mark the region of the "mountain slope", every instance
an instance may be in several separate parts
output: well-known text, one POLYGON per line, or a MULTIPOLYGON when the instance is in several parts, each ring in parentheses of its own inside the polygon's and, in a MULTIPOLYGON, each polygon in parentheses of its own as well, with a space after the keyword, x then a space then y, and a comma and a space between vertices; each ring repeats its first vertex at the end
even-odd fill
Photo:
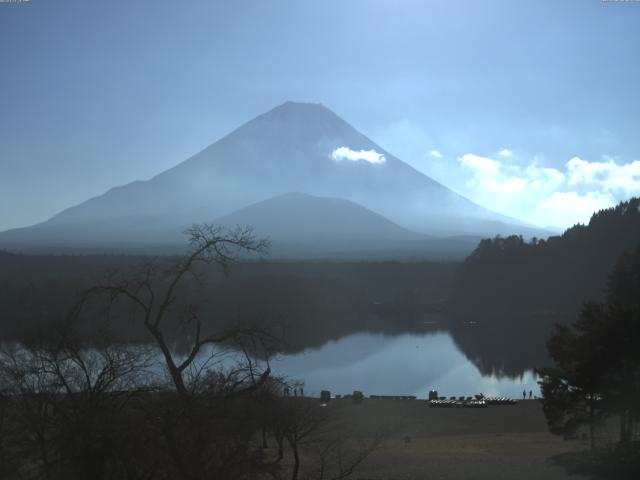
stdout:
POLYGON ((34 229, 20 229, 0 235, 0 242, 47 242, 50 235, 58 241, 81 242, 96 235, 95 228, 115 241, 157 241, 157 232, 190 223, 207 221, 268 198, 294 191, 325 197, 335 197, 353 201, 384 216, 403 227, 423 233, 454 234, 538 233, 516 221, 484 209, 422 174, 384 150, 322 105, 288 102, 250 121, 189 159, 147 181, 138 181, 112 189, 104 194, 63 211, 34 229))
POLYGON ((318 197, 300 193, 289 193, 262 201, 216 219, 213 223, 230 228, 240 225, 252 225, 256 236, 270 238, 272 244, 269 253, 272 258, 306 258, 378 260, 400 259, 405 260, 427 260, 461 259, 470 253, 482 238, 476 237, 453 237, 441 238, 415 233, 401 227, 382 216, 353 202, 337 198, 318 197))
POLYGON ((384 217, 353 202, 342 199, 317 197, 301 193, 287 193, 249 206, 215 220, 216 224, 231 227, 235 225, 251 225, 257 235, 279 240, 305 242, 329 242, 357 243, 366 242, 373 245, 380 241, 387 242, 391 241, 398 242, 418 239, 422 237, 393 223, 384 217))

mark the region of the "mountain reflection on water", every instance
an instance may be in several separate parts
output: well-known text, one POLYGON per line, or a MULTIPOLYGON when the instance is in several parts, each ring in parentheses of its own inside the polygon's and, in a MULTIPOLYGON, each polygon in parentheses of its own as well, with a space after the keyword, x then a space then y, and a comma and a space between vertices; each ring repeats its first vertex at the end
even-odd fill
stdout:
POLYGON ((491 374, 484 373, 459 349, 450 332, 432 332, 389 335, 372 333, 356 333, 328 343, 319 348, 289 355, 282 355, 272 362, 274 372, 294 380, 304 381, 306 395, 318 394, 320 390, 326 389, 335 394, 346 394, 358 389, 368 395, 414 395, 424 399, 430 389, 436 389, 441 396, 484 394, 521 398, 523 390, 539 395, 539 389, 531 367, 515 376, 507 376, 496 370, 491 374))

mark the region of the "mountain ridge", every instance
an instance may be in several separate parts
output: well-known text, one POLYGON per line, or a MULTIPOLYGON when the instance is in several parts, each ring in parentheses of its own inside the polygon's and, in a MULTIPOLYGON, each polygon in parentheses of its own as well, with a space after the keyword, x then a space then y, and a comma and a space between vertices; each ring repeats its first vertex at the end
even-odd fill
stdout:
POLYGON ((214 220, 215 224, 230 228, 236 225, 252 225, 257 236, 267 236, 273 239, 323 242, 340 240, 343 244, 351 241, 373 243, 377 241, 399 241, 416 240, 425 237, 397 225, 386 218, 354 202, 339 198, 319 197, 299 192, 289 192, 248 206, 214 220))
POLYGON ((36 230, 54 232, 61 238, 70 230, 68 237, 82 240, 82 223, 101 221, 110 235, 124 242, 131 236, 143 241, 145 235, 136 224, 145 223, 150 231, 156 232, 180 224, 199 223, 227 215, 246 206, 289 192, 303 192, 313 196, 345 199, 360 205, 409 230, 424 234, 454 235, 458 234, 487 235, 514 233, 540 235, 541 229, 529 227, 516 220, 486 210, 418 171, 379 146, 322 104, 287 102, 252 119, 189 158, 145 181, 136 181, 110 189, 106 192, 65 210, 37 225, 0 234, 0 243, 10 237, 17 241, 31 237, 36 230), (357 157, 370 155, 384 160, 377 164, 357 157), (344 150, 348 155, 343 158, 335 154, 344 150))

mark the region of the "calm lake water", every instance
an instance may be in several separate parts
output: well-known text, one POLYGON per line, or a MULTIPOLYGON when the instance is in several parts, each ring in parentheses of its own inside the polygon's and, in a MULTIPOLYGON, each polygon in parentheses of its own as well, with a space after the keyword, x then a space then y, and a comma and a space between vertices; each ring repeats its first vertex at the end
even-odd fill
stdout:
POLYGON ((328 343, 317 349, 310 349, 298 354, 281 356, 271 363, 275 374, 286 376, 290 379, 304 381, 305 395, 318 395, 324 388, 335 394, 346 394, 358 389, 367 395, 414 395, 425 399, 429 390, 434 389, 442 396, 483 394, 521 398, 523 390, 539 395, 539 390, 534 373, 529 371, 516 378, 483 376, 456 346, 450 335, 446 332, 390 335, 364 333, 353 334, 328 343))
MULTIPOLYGON (((517 377, 485 375, 459 350, 449 333, 444 331, 426 333, 378 334, 364 332, 353 334, 297 354, 281 355, 270 361, 273 375, 284 376, 290 380, 304 382, 305 396, 319 396, 321 390, 329 390, 334 394, 348 394, 357 389, 367 395, 414 395, 420 398, 426 398, 429 390, 434 389, 442 396, 468 396, 480 393, 490 396, 500 396, 522 398, 522 392, 532 390, 534 395, 540 395, 535 375, 530 370, 517 377)), ((202 354, 202 360, 211 368, 231 368, 237 360, 243 361, 245 357, 223 350, 214 355, 215 350, 210 349, 202 354)), ((151 354, 157 362, 147 371, 153 374, 146 381, 155 382, 162 376, 169 381, 160 352, 151 354)), ((86 353, 99 355, 96 351, 89 349, 86 353)))

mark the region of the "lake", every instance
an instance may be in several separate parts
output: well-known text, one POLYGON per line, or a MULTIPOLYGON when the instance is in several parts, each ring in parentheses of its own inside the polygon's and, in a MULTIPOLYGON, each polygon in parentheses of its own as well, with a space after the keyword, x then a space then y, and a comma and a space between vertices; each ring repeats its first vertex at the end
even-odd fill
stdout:
MULTIPOLYGON (((398 333, 390 334, 363 332, 352 334, 326 343, 318 348, 310 348, 300 353, 279 355, 271 360, 272 374, 293 381, 304 382, 305 396, 319 396, 321 390, 328 390, 335 394, 349 394, 358 389, 366 395, 413 395, 425 399, 430 389, 438 390, 439 396, 468 396, 480 393, 490 396, 521 398, 523 390, 532 391, 534 395, 540 395, 536 377, 532 370, 523 370, 521 374, 514 376, 485 374, 459 349, 450 332, 440 330, 415 333, 398 333)), ((205 349, 196 364, 225 369, 234 365, 236 361, 245 361, 243 356, 228 349, 218 350, 210 347, 205 349)), ((163 356, 159 352, 150 354, 155 364, 147 369, 149 382, 158 381, 163 375, 167 379, 163 356)), ((509 356, 506 351, 496 348, 492 349, 504 366, 509 356)), ((471 336, 477 339, 482 331, 474 328, 471 336)), ((99 354, 92 349, 87 349, 87 354, 99 354)), ((510 363, 515 362, 511 356, 510 363)))
POLYGON ((305 395, 318 395, 321 390, 329 390, 334 394, 346 394, 360 389, 365 395, 415 395, 420 398, 425 398, 429 390, 436 389, 440 396, 467 396, 479 393, 521 398, 523 390, 539 395, 539 389, 533 371, 526 371, 520 376, 513 378, 482 374, 476 367, 457 347, 449 333, 445 332, 417 333, 392 335, 361 333, 354 334, 327 343, 318 349, 310 349, 298 354, 282 355, 272 362, 274 374, 286 376, 290 379, 304 381, 305 395))

